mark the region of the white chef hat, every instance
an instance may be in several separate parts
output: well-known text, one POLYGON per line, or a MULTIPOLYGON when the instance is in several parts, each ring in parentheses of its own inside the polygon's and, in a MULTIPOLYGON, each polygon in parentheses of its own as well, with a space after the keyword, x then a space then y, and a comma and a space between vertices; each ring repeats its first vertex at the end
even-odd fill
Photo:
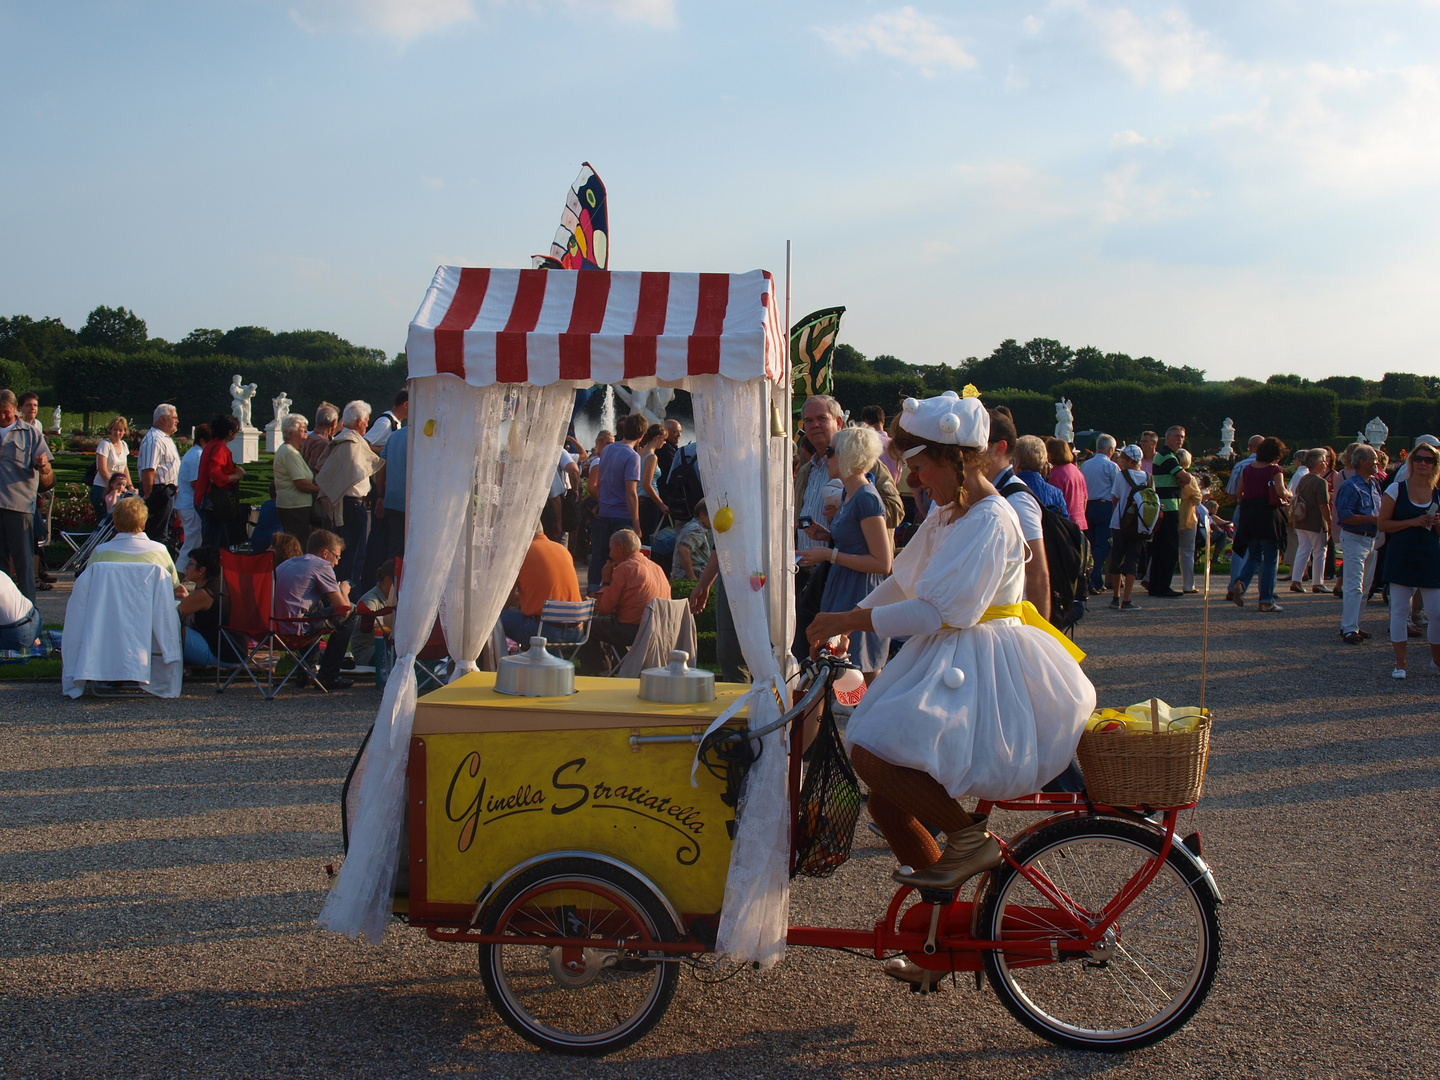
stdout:
POLYGON ((899 426, 911 434, 930 443, 953 445, 975 449, 984 449, 988 446, 990 426, 989 414, 977 396, 960 397, 952 389, 938 396, 920 400, 913 398, 905 399, 899 419, 899 426))

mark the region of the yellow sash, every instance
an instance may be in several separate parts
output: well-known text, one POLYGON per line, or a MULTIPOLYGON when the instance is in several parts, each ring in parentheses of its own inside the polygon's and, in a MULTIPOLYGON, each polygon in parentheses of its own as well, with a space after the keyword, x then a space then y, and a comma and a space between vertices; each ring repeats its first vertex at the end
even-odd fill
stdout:
POLYGON ((989 606, 977 621, 984 622, 1004 618, 1020 618, 1024 624, 1041 630, 1055 639, 1078 663, 1083 661, 1087 655, 1073 642, 1041 615, 1033 604, 1027 600, 1016 604, 989 606))

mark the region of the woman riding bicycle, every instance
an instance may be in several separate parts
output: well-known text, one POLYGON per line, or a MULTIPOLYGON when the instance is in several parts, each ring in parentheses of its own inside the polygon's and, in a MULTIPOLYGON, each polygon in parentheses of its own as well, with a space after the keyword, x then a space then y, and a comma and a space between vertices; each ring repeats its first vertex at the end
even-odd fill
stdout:
POLYGON ((979 399, 947 394, 921 401, 908 399, 892 430, 893 446, 937 504, 908 545, 894 558, 894 574, 849 612, 818 614, 807 633, 814 650, 833 637, 859 630, 910 640, 873 683, 848 723, 846 734, 855 770, 870 788, 869 811, 902 865, 892 876, 903 885, 950 890, 1000 862, 999 847, 986 830, 987 818, 970 816, 957 801, 963 795, 1001 801, 1037 791, 1067 767, 1095 702, 1095 690, 1060 635, 1023 602, 1025 546, 1016 514, 986 478, 982 458, 988 444, 989 416, 979 399), (943 855, 926 824, 946 832, 943 855))

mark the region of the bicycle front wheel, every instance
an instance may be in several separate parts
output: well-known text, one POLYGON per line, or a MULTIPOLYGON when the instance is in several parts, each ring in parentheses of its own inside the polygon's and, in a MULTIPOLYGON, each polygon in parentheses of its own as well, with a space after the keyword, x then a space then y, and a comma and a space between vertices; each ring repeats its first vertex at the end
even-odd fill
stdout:
POLYGON ((660 900, 635 876, 604 861, 571 857, 543 863, 522 875, 498 896, 482 928, 486 934, 503 935, 504 943, 479 946, 480 973, 493 1007, 514 1031, 538 1046, 563 1053, 599 1056, 625 1047, 644 1036, 663 1016, 678 983, 677 963, 647 948, 655 942, 678 940, 678 930, 660 900), (578 942, 571 947, 529 943, 534 938, 568 938, 578 942))
MULTIPOLYGON (((1056 1044, 1079 1049, 1118 1052, 1149 1046, 1178 1030, 1200 1006, 1214 981, 1219 954, 1220 938, 1215 899, 1189 859, 1173 850, 1145 890, 1133 901, 1091 951, 1060 954, 1060 960, 995 950, 984 953, 988 979, 1004 1006, 1028 1029, 1056 1044)), ((1095 919, 1139 869, 1158 855, 1163 839, 1152 830, 1130 822, 1086 817, 1063 820, 1036 832, 1015 850, 1016 861, 1043 874, 1073 905, 1079 920, 1095 919)), ((1082 939, 1069 914, 1059 910, 1022 875, 1006 864, 997 873, 980 913, 980 932, 991 940, 1039 942, 1082 939)))

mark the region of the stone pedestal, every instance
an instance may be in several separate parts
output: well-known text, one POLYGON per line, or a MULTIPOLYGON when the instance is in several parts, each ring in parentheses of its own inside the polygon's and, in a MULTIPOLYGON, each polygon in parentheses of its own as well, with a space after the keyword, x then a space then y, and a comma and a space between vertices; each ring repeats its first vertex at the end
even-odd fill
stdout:
POLYGON ((266 450, 273 455, 278 449, 282 441, 281 431, 277 422, 273 421, 265 426, 265 440, 266 450))
POLYGON ((237 464, 247 464, 257 461, 259 457, 260 431, 251 426, 240 431, 228 444, 230 450, 237 464))

